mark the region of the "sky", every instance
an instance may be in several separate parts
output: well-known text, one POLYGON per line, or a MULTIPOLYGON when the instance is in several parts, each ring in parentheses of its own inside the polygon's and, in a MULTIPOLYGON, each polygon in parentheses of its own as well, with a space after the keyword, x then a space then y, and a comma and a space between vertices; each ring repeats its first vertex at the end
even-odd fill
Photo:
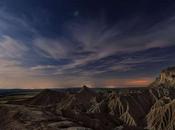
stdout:
POLYGON ((175 65, 175 0, 1 0, 0 3, 0 88, 56 88, 79 87, 85 84, 91 87, 141 87, 146 86, 151 83, 163 68, 175 65))

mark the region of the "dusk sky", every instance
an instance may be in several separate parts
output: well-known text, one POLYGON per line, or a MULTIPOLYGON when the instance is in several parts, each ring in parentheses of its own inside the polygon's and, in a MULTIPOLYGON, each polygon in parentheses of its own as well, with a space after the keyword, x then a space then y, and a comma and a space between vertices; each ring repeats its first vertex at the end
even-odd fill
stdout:
POLYGON ((48 88, 79 87, 85 84, 91 87, 140 87, 145 86, 152 82, 162 69, 175 65, 175 0, 0 0, 0 88, 48 88))

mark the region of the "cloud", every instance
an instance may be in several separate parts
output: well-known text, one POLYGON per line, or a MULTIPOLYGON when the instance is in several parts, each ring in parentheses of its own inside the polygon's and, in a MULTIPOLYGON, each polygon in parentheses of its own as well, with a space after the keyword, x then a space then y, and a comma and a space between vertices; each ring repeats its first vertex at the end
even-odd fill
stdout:
POLYGON ((164 62, 169 62, 171 54, 172 56, 173 54, 172 53, 161 55, 156 55, 154 54, 163 53, 160 51, 164 50, 168 50, 168 48, 162 48, 160 49, 156 49, 153 51, 142 51, 135 53, 130 53, 122 55, 118 55, 117 53, 111 56, 106 57, 101 59, 94 59, 93 61, 91 57, 88 62, 88 59, 80 59, 80 61, 76 60, 73 62, 69 63, 65 65, 38 65, 31 68, 33 70, 41 72, 43 71, 43 75, 47 74, 46 73, 50 75, 66 75, 64 76, 71 75, 76 75, 88 77, 89 76, 101 75, 105 75, 105 73, 109 73, 114 72, 116 73, 121 72, 125 73, 126 72, 135 70, 140 68, 140 67, 152 64, 152 65, 157 64, 166 63, 164 62))
POLYGON ((69 52, 68 46, 67 48, 64 44, 66 43, 62 42, 58 41, 60 40, 46 39, 37 39, 34 41, 34 45, 37 49, 37 52, 46 57, 57 59, 61 59, 67 57, 68 55, 68 50, 69 52))
POLYGON ((19 41, 12 38, 8 36, 5 36, 5 35, 1 37, 0 42, 0 58, 20 58, 25 54, 23 53, 27 53, 28 49, 28 47, 24 44, 19 41))
MULTIPOLYGON (((126 29, 124 29, 120 28, 120 23, 119 25, 117 24, 112 26, 108 26, 106 23, 97 21, 88 21, 88 20, 84 23, 76 23, 69 26, 69 31, 68 31, 72 36, 69 40, 71 44, 72 41, 78 44, 74 46, 72 50, 68 49, 65 45, 63 49, 64 42, 62 42, 56 43, 60 46, 56 47, 57 46, 50 44, 46 44, 51 47, 46 47, 48 48, 52 48, 51 50, 49 49, 45 49, 55 58, 65 58, 65 57, 69 58, 73 60, 73 62, 68 65, 61 67, 58 71, 59 74, 60 70, 76 68, 76 67, 85 65, 90 63, 115 54, 118 53, 133 53, 137 51, 142 51, 157 47, 159 48, 163 48, 169 46, 174 45, 173 41, 174 40, 170 41, 171 39, 166 37, 167 35, 164 35, 165 33, 170 31, 170 30, 164 27, 163 31, 161 31, 158 27, 162 26, 166 26, 169 19, 165 22, 158 25, 160 26, 150 28, 147 30, 143 30, 143 32, 141 33, 133 33, 132 35, 132 32, 129 33, 122 31, 126 29), (86 54, 83 58, 73 55, 76 54, 81 54, 84 52, 90 52, 87 56, 86 54), (55 49, 57 53, 51 54, 51 53, 55 52, 55 49), (60 50, 67 50, 63 52, 58 50, 60 50), (124 34, 128 34, 125 37, 124 34)), ((169 37, 173 38, 174 36, 169 35, 168 37, 169 37)), ((174 23, 173 25, 169 26, 174 27, 174 23)), ((39 47, 42 48, 42 45, 39 47)), ((114 67, 112 68, 116 68, 118 67, 114 67)), ((133 25, 134 27, 134 22, 133 25)))
MULTIPOLYGON (((79 43, 81 43, 82 49, 82 51, 89 51, 96 52, 99 56, 103 57, 108 56, 114 53, 119 52, 117 53, 139 51, 156 47, 163 47, 168 46, 173 44, 170 40, 174 39, 174 37, 173 33, 169 34, 169 32, 173 31, 173 29, 175 26, 174 24, 168 25, 169 21, 175 21, 171 19, 168 19, 167 21, 154 26, 155 27, 148 28, 145 30, 141 30, 141 32, 136 32, 134 31, 134 27, 139 21, 141 19, 137 19, 138 22, 136 22, 133 20, 128 20, 132 23, 129 23, 131 27, 129 28, 133 29, 133 31, 127 31, 130 30, 125 28, 127 27, 120 27, 122 23, 117 23, 113 26, 109 25, 103 21, 99 21, 101 20, 99 19, 95 20, 88 20, 84 23, 78 23, 72 24, 69 28, 72 35, 73 39, 79 43), (164 29, 162 30, 158 29, 160 28, 164 29), (131 22, 134 21, 133 23, 131 22)), ((122 21, 126 24, 128 22, 122 21)))
MULTIPOLYGON (((4 83, 8 86, 12 85, 15 81, 15 80, 20 82, 14 86, 21 86, 26 84, 30 84, 35 87, 44 85, 43 87, 50 86, 67 86, 71 85, 75 86, 85 82, 92 86, 97 85, 101 85, 97 82, 102 82, 101 86, 106 85, 116 86, 125 85, 123 86, 132 85, 146 85, 151 80, 143 79, 132 79, 128 76, 129 80, 123 79, 122 82, 126 82, 126 84, 120 82, 120 73, 135 71, 133 74, 137 75, 137 70, 142 66, 164 63, 173 60, 171 56, 175 53, 170 53, 167 55, 160 54, 159 52, 154 52, 159 55, 156 55, 152 52, 159 50, 163 50, 169 47, 174 47, 175 21, 174 17, 168 18, 166 20, 153 24, 147 28, 143 29, 137 29, 141 20, 140 17, 119 21, 114 24, 109 24, 106 20, 98 19, 86 19, 79 22, 70 21, 63 27, 64 31, 63 34, 55 37, 45 37, 39 34, 40 30, 35 29, 31 24, 31 23, 24 18, 19 18, 0 10, 0 55, 0 73, 12 83, 4 83), (97 76, 105 75, 117 81, 105 81, 105 79, 98 80, 97 76), (37 83, 38 80, 44 83, 37 83), (63 60, 69 61, 63 63, 63 60), (27 36, 30 40, 26 40, 27 36)), ((5 82, 5 78, 0 78, 0 81, 5 82)))
POLYGON ((37 65, 39 66, 31 67, 31 70, 40 70, 53 69, 57 68, 59 66, 51 65, 37 65))
POLYGON ((39 34, 37 30, 31 25, 30 21, 28 21, 25 17, 25 15, 21 16, 23 17, 18 17, 13 14, 8 12, 5 8, 1 8, 0 11, 0 29, 1 27, 0 34, 3 35, 7 35, 15 37, 21 40, 28 38, 30 38, 34 36, 38 36, 39 34))
MULTIPOLYGON (((175 55, 171 53, 163 55, 158 50, 165 50, 170 47, 174 47, 174 38, 173 34, 168 32, 174 32, 173 29, 175 26, 173 23, 174 19, 168 19, 144 30, 139 30, 135 31, 134 28, 140 19, 135 20, 131 20, 129 27, 121 26, 121 23, 117 23, 114 25, 109 25, 103 21, 93 20, 88 21, 81 23, 76 23, 72 24, 72 22, 65 26, 69 27, 65 30, 67 35, 55 38, 48 38, 38 37, 33 39, 32 46, 37 56, 34 62, 37 62, 37 60, 48 60, 47 64, 45 63, 39 63, 29 67, 28 69, 35 72, 39 77, 44 76, 57 77, 59 80, 61 77, 65 77, 64 80, 70 80, 70 84, 77 85, 81 83, 77 81, 77 78, 72 78, 76 75, 85 79, 80 80, 83 81, 87 80, 89 84, 93 85, 98 84, 95 80, 97 80, 96 76, 100 76, 112 78, 116 75, 116 81, 119 78, 121 73, 134 72, 136 76, 140 72, 136 72, 142 67, 146 67, 146 65, 150 65, 161 64, 171 61, 170 55, 175 55), (70 61, 64 64, 58 64, 56 63, 63 59, 70 61), (94 81, 92 78, 95 77, 94 81)), ((128 84, 123 84, 124 86, 131 85, 145 85, 151 81, 149 80, 134 79, 126 83, 128 84)), ((65 84, 62 81, 58 81, 59 85, 70 86, 65 84)), ((104 84, 103 79, 100 81, 104 84)), ((127 79, 131 79, 129 75, 127 79)), ((52 82, 56 83, 56 79, 52 82)), ((126 20, 122 22, 127 23, 126 20)), ((118 86, 122 85, 121 82, 118 86)), ((123 82, 126 82, 124 79, 123 82)))

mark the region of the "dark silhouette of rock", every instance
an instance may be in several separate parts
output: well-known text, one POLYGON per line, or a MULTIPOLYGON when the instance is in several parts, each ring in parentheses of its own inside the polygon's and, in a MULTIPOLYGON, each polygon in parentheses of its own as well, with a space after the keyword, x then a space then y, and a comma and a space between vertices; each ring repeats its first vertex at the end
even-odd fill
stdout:
POLYGON ((89 88, 85 86, 83 86, 79 92, 72 94, 67 95, 66 97, 61 100, 59 104, 57 104, 57 108, 60 110, 73 110, 75 112, 87 112, 90 108, 92 104, 91 102, 93 98, 97 97, 99 95, 93 91, 89 88))
POLYGON ((63 97, 64 99, 65 94, 63 93, 57 92, 53 90, 46 89, 42 91, 37 95, 27 100, 23 101, 24 104, 31 105, 36 105, 45 106, 57 104, 58 102, 62 100, 63 97))

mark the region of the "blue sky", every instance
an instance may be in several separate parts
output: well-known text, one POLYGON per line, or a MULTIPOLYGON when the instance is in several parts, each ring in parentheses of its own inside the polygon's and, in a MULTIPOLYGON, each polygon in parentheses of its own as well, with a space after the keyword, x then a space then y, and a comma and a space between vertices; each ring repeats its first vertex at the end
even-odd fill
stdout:
POLYGON ((1 88, 36 88, 69 87, 76 87, 86 84, 92 87, 134 87, 145 86, 151 82, 157 76, 161 69, 175 65, 175 3, 173 0, 97 0, 29 0, 0 0, 0 84, 1 88))

